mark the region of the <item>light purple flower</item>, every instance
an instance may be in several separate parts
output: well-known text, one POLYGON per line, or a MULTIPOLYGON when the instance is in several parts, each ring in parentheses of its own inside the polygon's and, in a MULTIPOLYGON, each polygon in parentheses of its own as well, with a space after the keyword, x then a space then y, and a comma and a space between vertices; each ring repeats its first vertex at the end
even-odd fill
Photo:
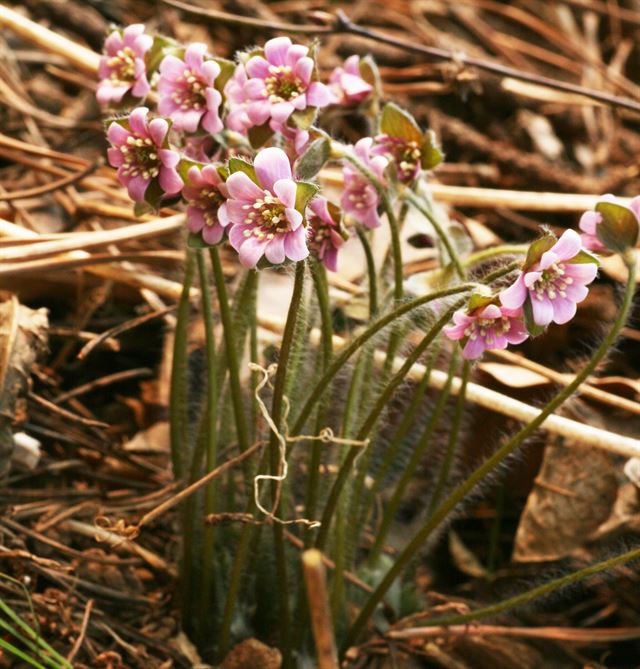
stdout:
MULTIPOLYGON (((582 232, 581 237, 583 245, 586 249, 596 251, 602 251, 606 248, 598 238, 596 232, 597 225, 601 223, 603 219, 601 214, 594 210, 590 210, 583 213, 580 219, 579 227, 582 232)), ((606 202, 615 204, 619 206, 624 206, 631 210, 640 223, 640 196, 636 197, 629 203, 628 207, 620 202, 616 197, 611 194, 605 194, 600 199, 601 202, 606 202)))
POLYGON ((373 91, 373 87, 362 78, 360 71, 360 57, 357 55, 353 55, 344 62, 343 67, 336 67, 330 75, 329 84, 329 90, 331 97, 331 103, 346 106, 356 106, 366 99, 373 91))
POLYGON ((513 310, 493 304, 489 304, 468 314, 463 310, 456 311, 453 317, 454 325, 448 326, 443 329, 446 336, 452 340, 466 340, 463 350, 463 357, 467 359, 475 359, 481 356, 485 350, 505 349, 509 344, 519 344, 526 340, 529 336, 522 319, 522 313, 520 309, 513 310))
POLYGON ((585 299, 588 293, 587 285, 593 281, 597 273, 597 266, 595 262, 579 262, 577 257, 583 249, 580 237, 574 230, 567 230, 549 250, 543 253, 539 260, 530 267, 522 271, 516 282, 500 294, 500 301, 506 307, 512 309, 521 308, 529 298, 534 322, 540 326, 545 326, 553 322, 560 324, 567 323, 576 314, 576 305, 585 299))
POLYGON ((307 218, 309 229, 308 245, 312 254, 320 260, 331 271, 337 271, 337 261, 338 251, 345 241, 339 232, 338 227, 329 210, 326 198, 320 196, 313 199, 308 206, 311 214, 307 213, 307 218))
POLYGON ((186 215, 188 229, 193 233, 201 232, 203 240, 208 244, 216 244, 222 239, 225 227, 229 224, 226 202, 228 191, 225 183, 214 165, 206 165, 201 169, 194 165, 187 171, 188 183, 182 188, 182 194, 188 205, 186 215))
POLYGON ((254 165, 258 186, 245 172, 237 171, 230 175, 226 183, 230 198, 227 203, 227 212, 232 225, 228 235, 231 244, 239 253, 240 261, 245 267, 254 268, 263 255, 273 264, 281 264, 288 258, 294 261, 304 260, 309 254, 306 241, 307 232, 303 222, 303 215, 295 209, 297 185, 292 178, 291 165, 284 151, 278 148, 272 147, 261 150, 255 158, 254 165))
POLYGON ((196 131, 201 123, 203 129, 213 134, 221 131, 223 127, 219 114, 219 108, 222 101, 221 93, 214 87, 215 80, 220 73, 220 66, 214 59, 206 58, 207 46, 202 43, 193 43, 185 50, 184 61, 173 55, 166 55, 159 67, 160 76, 157 87, 160 98, 158 105, 158 112, 173 119, 175 129, 191 133, 196 131))
POLYGON ((145 194, 152 181, 157 181, 165 195, 174 195, 181 190, 183 183, 176 169, 180 159, 179 154, 169 148, 167 137, 170 125, 164 118, 158 118, 148 121, 147 117, 149 110, 143 106, 134 110, 128 118, 129 130, 116 121, 111 122, 107 132, 108 139, 112 145, 108 150, 108 160, 111 166, 117 168, 118 179, 127 189, 130 197, 137 202, 144 202, 145 194))
MULTIPOLYGON (((344 188, 341 200, 341 204, 344 211, 350 214, 360 223, 369 228, 378 227, 381 223, 377 210, 379 203, 379 195, 372 183, 350 162, 345 161, 343 170, 344 176, 344 188)), ((359 140, 354 147, 354 153, 361 162, 370 169, 380 182, 385 183, 384 173, 389 161, 383 156, 374 156, 371 151, 374 140, 368 136, 359 140)))
MULTIPOLYGON (((264 56, 257 55, 250 58, 245 65, 247 79, 242 88, 244 99, 237 95, 231 104, 246 104, 246 116, 242 119, 249 122, 248 127, 262 125, 269 121, 285 123, 294 112, 304 110, 308 107, 326 107, 330 101, 329 91, 325 85, 312 79, 315 63, 309 55, 308 47, 292 43, 288 37, 277 37, 266 42, 264 49, 264 56)), ((237 75, 236 84, 241 80, 241 75, 237 75)), ((233 119, 235 125, 237 114, 233 119)))
POLYGON ((375 139, 375 144, 372 150, 372 155, 384 155, 388 156, 392 159, 392 163, 395 167, 400 181, 404 183, 409 183, 413 181, 418 177, 421 167, 421 150, 417 141, 409 140, 399 137, 393 137, 389 135, 378 135, 375 139))
POLYGON ((144 57, 153 44, 153 38, 144 33, 145 26, 141 24, 132 24, 122 31, 118 30, 113 31, 107 38, 104 46, 105 54, 100 60, 98 71, 100 79, 96 94, 98 103, 105 106, 120 103, 128 91, 136 98, 143 98, 150 92, 150 86, 147 78, 144 57))

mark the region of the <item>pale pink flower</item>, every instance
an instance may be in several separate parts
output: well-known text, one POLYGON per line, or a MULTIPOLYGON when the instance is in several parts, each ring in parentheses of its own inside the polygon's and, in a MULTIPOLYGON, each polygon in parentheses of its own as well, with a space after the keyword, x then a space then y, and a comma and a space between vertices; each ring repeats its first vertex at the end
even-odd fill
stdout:
POLYGON ((229 194, 225 183, 214 165, 206 165, 201 169, 194 165, 187 172, 188 183, 182 188, 182 195, 188 205, 186 215, 188 229, 193 233, 201 232, 203 240, 208 244, 216 244, 222 239, 225 227, 230 223, 227 212, 226 200, 229 194))
POLYGON ((302 111, 309 107, 326 107, 330 101, 329 91, 325 85, 312 79, 315 64, 309 53, 308 47, 292 43, 288 37, 277 37, 266 42, 264 49, 264 56, 257 55, 250 58, 245 65, 246 74, 248 78, 243 87, 244 101, 247 105, 246 110, 246 118, 252 126, 260 126, 271 120, 277 124, 285 123, 295 111, 302 111))
POLYGON ((149 110, 143 106, 134 110, 128 118, 129 130, 117 121, 111 122, 107 132, 108 139, 112 145, 108 150, 108 159, 110 164, 117 169, 118 180, 127 188, 130 197, 137 202, 144 201, 147 188, 156 180, 165 195, 174 195, 181 190, 183 183, 176 169, 180 159, 179 153, 169 148, 167 137, 169 130, 169 123, 163 118, 156 118, 148 122, 147 117, 149 110))
MULTIPOLYGON (((341 204, 344 211, 350 214, 360 223, 369 228, 378 227, 381 223, 377 209, 380 202, 379 194, 374 186, 352 163, 345 161, 343 169, 344 177, 344 188, 341 200, 341 204)), ((374 140, 368 136, 359 140, 354 147, 354 152, 356 156, 375 176, 384 186, 384 173, 389 161, 383 156, 374 156, 371 151, 374 140)))
POLYGON ((144 33, 145 26, 141 24, 132 24, 122 31, 118 30, 113 31, 106 39, 104 47, 105 54, 100 60, 98 71, 100 79, 96 94, 99 104, 106 106, 120 103, 129 91, 133 97, 142 99, 150 92, 150 86, 147 78, 144 57, 153 44, 153 38, 144 33))
MULTIPOLYGON (((582 232, 581 237, 583 245, 587 250, 600 251, 605 250, 605 247, 597 237, 596 228, 602 221, 602 215, 598 212, 594 210, 590 210, 583 213, 580 219, 579 227, 582 232)), ((627 208, 631 210, 640 223, 640 196, 633 199, 629 204, 627 208)), ((601 196, 600 201, 616 204, 619 206, 626 206, 619 201, 611 193, 601 196)))
POLYGON ((279 132, 286 141, 286 146, 287 152, 293 160, 303 154, 310 142, 310 135, 309 131, 291 127, 284 123, 278 123, 272 122, 272 127, 275 132, 279 132))
POLYGON ((204 163, 210 163, 217 159, 221 152, 220 147, 211 135, 190 135, 184 137, 184 146, 183 151, 185 157, 197 162, 204 163))
POLYGON ((404 183, 409 183, 415 180, 419 175, 421 168, 421 150, 418 142, 388 135, 378 135, 375 139, 375 144, 371 152, 374 155, 384 155, 392 158, 392 163, 395 167, 399 180, 404 183))
POLYGON ((247 113, 248 105, 247 98, 244 92, 244 87, 248 79, 244 65, 239 64, 236 68, 233 74, 226 84, 224 90, 228 112, 225 121, 226 127, 237 132, 245 133, 247 129, 253 125, 247 113))
POLYGON ((221 70, 219 64, 210 57, 206 57, 207 47, 202 43, 193 43, 187 47, 183 60, 168 54, 162 61, 159 68, 160 76, 157 87, 160 98, 158 105, 158 112, 173 119, 175 129, 191 133, 195 132, 201 123, 202 128, 212 134, 220 132, 223 127, 219 114, 219 108, 222 101, 221 93, 214 87, 214 83, 221 70))
POLYGON ((584 300, 588 293, 587 285, 593 281, 597 273, 597 264, 593 262, 581 262, 579 256, 583 248, 579 234, 573 230, 567 230, 553 246, 540 257, 539 261, 521 272, 515 283, 500 294, 500 302, 509 309, 519 309, 529 298, 534 322, 541 327, 552 323, 563 324, 572 319, 576 312, 576 305, 584 300))
POLYGON ((336 67, 330 75, 329 84, 329 90, 331 97, 331 103, 346 106, 356 106, 370 96, 373 91, 373 87, 362 78, 360 71, 360 57, 357 55, 352 55, 344 62, 342 67, 336 67))
POLYGON ((520 309, 513 310, 494 304, 490 304, 475 310, 471 313, 467 313, 463 310, 456 311, 453 316, 454 325, 447 326, 443 330, 446 336, 452 340, 465 340, 463 351, 463 357, 467 359, 477 359, 486 350, 505 349, 510 344, 517 345, 526 340, 529 336, 522 319, 522 313, 520 309))
POLYGON ((258 185, 245 172, 237 171, 230 175, 226 183, 230 198, 227 203, 227 212, 232 225, 229 234, 230 243, 239 253, 240 261, 245 267, 254 268, 263 255, 271 264, 281 264, 288 258, 294 261, 304 260, 309 254, 306 241, 307 232, 303 222, 303 215, 295 209, 297 185, 293 179, 290 161, 283 150, 272 147, 261 150, 253 161, 258 185))
POLYGON ((312 254, 320 260, 330 270, 336 272, 338 252, 345 241, 339 232, 338 227, 329 210, 326 198, 320 196, 313 199, 308 206, 307 219, 309 228, 308 245, 312 254))

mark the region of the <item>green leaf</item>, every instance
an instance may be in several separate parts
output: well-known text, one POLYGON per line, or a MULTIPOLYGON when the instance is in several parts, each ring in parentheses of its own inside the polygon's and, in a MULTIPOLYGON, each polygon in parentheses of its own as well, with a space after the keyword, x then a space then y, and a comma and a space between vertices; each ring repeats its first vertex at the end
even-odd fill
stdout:
POLYGON ((187 239, 187 246, 190 248, 194 248, 198 249, 211 247, 205 242, 200 234, 194 233, 189 233, 187 239))
POLYGON ((300 158, 296 161, 295 166, 296 176, 301 179, 311 179, 318 173, 330 158, 331 146, 330 141, 325 138, 321 138, 312 142, 308 148, 300 158))
POLYGON ((274 134, 274 131, 270 128, 268 123, 262 124, 264 125, 251 127, 248 131, 248 135, 252 148, 258 149, 265 145, 274 134))
POLYGON ((394 137, 398 137, 410 141, 421 142, 423 137, 422 132, 412 115, 395 104, 390 102, 386 104, 383 109, 380 121, 380 129, 382 133, 394 137))
POLYGON ((532 242, 528 249, 526 258, 522 269, 527 269, 537 263, 545 252, 549 250, 557 241, 557 238, 552 233, 545 233, 542 237, 532 242))
POLYGON ((532 309, 531 300, 528 296, 523 306, 524 320, 525 326, 532 337, 537 337, 545 331, 545 326, 542 326, 535 323, 532 309))
POLYGON ((290 117, 291 123, 297 128, 301 130, 307 130, 312 126, 316 119, 317 115, 317 108, 313 107, 307 107, 306 109, 299 111, 295 111, 290 117))
POLYGON ((297 187, 295 209, 304 215, 306 208, 311 199, 318 193, 320 187, 315 184, 303 181, 301 181, 296 184, 297 187))
POLYGON ((237 172, 244 172, 256 185, 260 186, 254 167, 246 161, 240 158, 234 157, 229 159, 228 165, 230 174, 237 172))
POLYGON ((631 248, 635 247, 638 241, 639 229, 638 220, 635 214, 627 207, 610 202, 599 202, 594 209, 602 215, 602 221, 596 225, 596 234, 598 239, 608 248, 616 252, 622 253, 631 248))
POLYGON ((420 146, 421 156, 420 162, 423 169, 428 170, 434 169, 438 165, 443 162, 445 156, 440 147, 435 134, 433 130, 428 130, 423 136, 420 146))
POLYGON ((182 59, 185 51, 184 47, 179 47, 175 41, 163 36, 155 36, 152 46, 146 53, 144 59, 148 76, 156 71, 166 55, 170 53, 182 59))

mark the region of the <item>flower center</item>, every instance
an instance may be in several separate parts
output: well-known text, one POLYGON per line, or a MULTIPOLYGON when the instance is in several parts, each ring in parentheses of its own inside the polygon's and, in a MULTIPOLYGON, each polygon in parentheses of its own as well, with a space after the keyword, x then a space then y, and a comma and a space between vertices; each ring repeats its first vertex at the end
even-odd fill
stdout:
POLYGON ((534 283, 531 290, 534 292, 535 299, 541 301, 546 296, 552 300, 559 296, 563 298, 566 297, 566 289, 574 280, 570 277, 566 276, 564 265, 555 263, 542 272, 542 276, 534 283))
POLYGON ((373 188, 366 179, 362 178, 358 175, 354 180, 350 182, 348 199, 356 210, 362 210, 377 206, 377 200, 373 188))
POLYGON ((244 209, 250 209, 245 220, 245 224, 255 226, 250 230, 244 230, 245 237, 255 236, 261 240, 265 239, 269 240, 273 239, 276 234, 282 234, 290 231, 289 223, 287 219, 284 205, 274 196, 270 192, 265 190, 264 197, 255 201, 252 205, 248 204, 244 205, 244 209))
POLYGON ((411 180, 414 176, 422 154, 416 141, 410 141, 400 145, 397 150, 395 156, 400 173, 401 180, 411 180))
POLYGON ((109 78, 116 84, 130 83, 135 77, 135 63, 136 53, 129 47, 118 50, 117 54, 108 60, 107 64, 112 71, 109 78))
POLYGON ((201 209, 206 225, 211 226, 217 224, 217 212, 219 208, 223 203, 224 199, 221 193, 217 189, 205 187, 201 189, 198 198, 191 202, 191 206, 201 209))
POLYGON ((156 146, 151 138, 144 138, 133 136, 127 137, 127 143, 120 148, 123 158, 122 174, 126 176, 133 177, 141 175, 144 179, 148 179, 157 177, 159 173, 160 165, 156 146))
POLYGON ((171 94, 171 99, 183 110, 200 110, 206 106, 206 102, 205 91, 207 84, 197 73, 189 69, 185 69, 182 74, 176 81, 176 88, 171 94))
POLYGON ((274 104, 279 102, 288 101, 299 96, 304 90, 304 86, 301 80, 293 74, 291 66, 275 66, 271 65, 269 69, 270 76, 265 79, 265 97, 268 97, 270 102, 274 104))
POLYGON ((464 332, 469 339, 474 340, 479 336, 489 345, 493 344, 496 339, 502 336, 510 331, 511 325, 509 318, 502 316, 501 318, 489 319, 479 318, 472 323, 468 325, 464 332))

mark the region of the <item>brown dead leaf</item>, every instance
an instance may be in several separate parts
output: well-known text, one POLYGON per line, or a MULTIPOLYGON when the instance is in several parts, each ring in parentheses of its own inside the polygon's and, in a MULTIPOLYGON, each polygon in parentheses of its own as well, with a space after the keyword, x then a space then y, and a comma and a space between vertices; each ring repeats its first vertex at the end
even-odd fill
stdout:
POLYGON ((11 454, 14 447, 13 433, 21 399, 27 391, 31 368, 36 359, 46 349, 48 320, 46 310, 42 309, 35 311, 20 304, 15 296, 11 295, 0 304, 0 479, 8 472, 11 454))
POLYGON ((506 386, 516 388, 526 388, 551 384, 548 378, 538 373, 520 366, 506 363, 488 362, 482 362, 477 366, 483 371, 491 376, 496 380, 506 386))
POLYGON ((274 648, 270 647, 255 639, 247 639, 234 647, 228 654, 223 661, 219 669, 280 669, 282 663, 282 659, 280 651, 274 648))
POLYGON ((604 451, 575 445, 549 444, 546 448, 541 469, 521 517, 516 536, 513 559, 520 562, 534 562, 560 559, 584 544, 587 539, 609 516, 617 494, 617 479, 610 455, 604 451))

